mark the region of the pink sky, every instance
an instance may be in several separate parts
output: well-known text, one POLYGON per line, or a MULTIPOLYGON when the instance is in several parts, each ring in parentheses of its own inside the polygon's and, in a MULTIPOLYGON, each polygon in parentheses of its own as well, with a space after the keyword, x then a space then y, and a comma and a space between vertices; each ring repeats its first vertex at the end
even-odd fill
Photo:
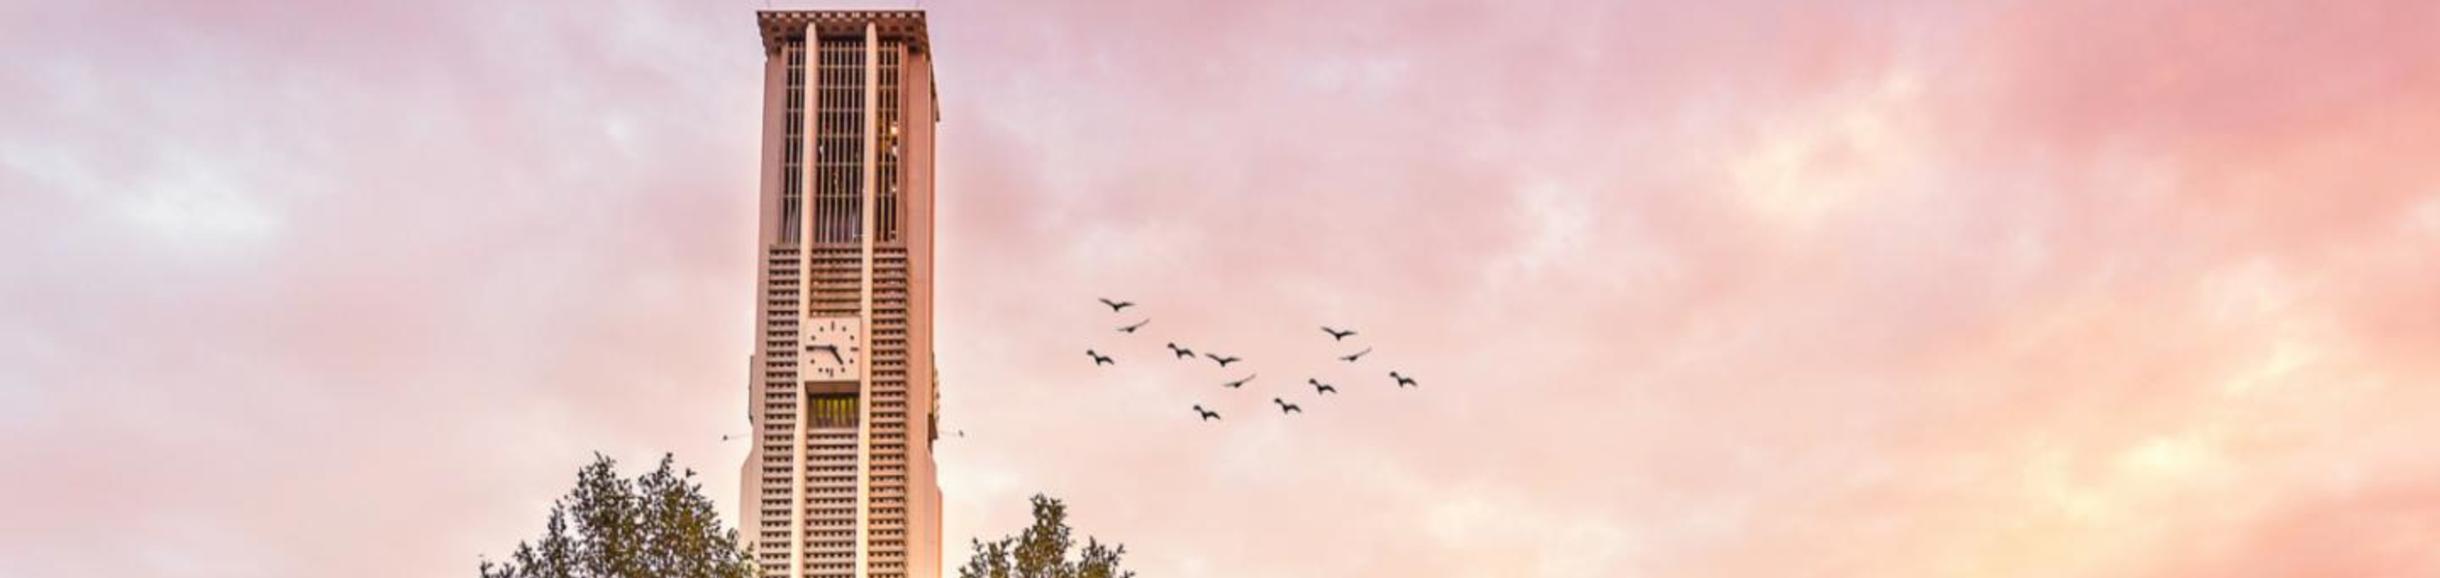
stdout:
MULTIPOLYGON (((2440 213, 2440 2, 1685 2, 1105 2, 929 2, 942 96, 940 345, 947 438, 940 453, 953 564, 967 539, 1015 530, 1034 491, 1068 498, 1082 532, 1124 542, 1144 576, 1859 576, 2431 576, 2440 568, 2440 213), (1263 376, 1243 393, 1216 387, 1237 372, 1158 359, 1163 340, 1243 355, 1263 376), (1285 421, 1261 403, 1311 375, 1348 391, 1285 421), (1313 325, 1357 326, 1377 353, 1353 371, 1313 325), (1130 342, 1093 297, 1137 299, 1156 321, 1130 342), (1394 391, 1378 370, 1418 375, 1422 390, 1394 391), (1118 369, 1090 368, 1085 347, 1118 353, 1118 369), (1227 412, 1225 425, 1192 421, 1195 402, 1227 412)), ((272 0, 203 3, 99 1, 0 3, 0 355, 0 577, 462 576, 531 535, 592 451, 642 463, 672 451, 730 508, 744 422, 760 53, 748 2, 437 2, 378 7, 272 0)))

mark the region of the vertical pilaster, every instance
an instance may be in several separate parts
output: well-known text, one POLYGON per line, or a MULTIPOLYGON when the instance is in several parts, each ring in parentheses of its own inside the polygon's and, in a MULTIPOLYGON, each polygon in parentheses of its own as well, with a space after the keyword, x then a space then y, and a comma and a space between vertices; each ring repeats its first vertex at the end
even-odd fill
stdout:
MULTIPOLYGON (((749 421, 748 456, 740 468, 741 499, 738 504, 740 525, 738 529, 742 543, 759 547, 761 538, 763 471, 762 435, 767 418, 765 412, 767 383, 764 377, 769 325, 772 313, 767 303, 773 275, 768 260, 771 250, 779 241, 779 219, 782 191, 781 176, 785 144, 786 77, 788 63, 783 49, 766 49, 765 82, 763 97, 761 153, 757 247, 755 263, 758 279, 754 292, 756 331, 754 352, 748 355, 749 392, 746 405, 749 421)), ((757 573, 762 572, 759 557, 756 561, 757 573)))
MULTIPOLYGON (((859 231, 861 263, 859 301, 862 341, 878 353, 871 334, 877 322, 874 309, 874 285, 877 198, 876 124, 878 105, 878 27, 869 21, 865 27, 862 67, 863 81, 861 120, 858 132, 860 155, 860 222, 859 231)), ((858 424, 856 462, 854 575, 861 578, 869 575, 871 535, 870 529, 872 425, 873 391, 872 369, 875 362, 860 365, 860 418, 858 424)))
MULTIPOLYGON (((804 59, 800 113, 800 166, 797 192, 799 200, 797 254, 800 279, 796 310, 791 313, 800 325, 809 320, 814 304, 814 272, 815 204, 814 175, 818 161, 818 150, 819 40, 817 27, 809 21, 805 26, 801 51, 804 59)), ((793 422, 790 524, 790 577, 797 578, 805 575, 807 445, 813 399, 803 381, 812 374, 803 364, 812 358, 808 355, 796 355, 799 362, 793 422)))
POLYGON ((934 350, 934 229, 935 211, 932 170, 936 111, 933 104, 930 52, 926 49, 908 49, 900 60, 898 97, 902 104, 898 122, 903 125, 899 164, 902 177, 899 198, 906 204, 901 227, 908 263, 908 325, 907 396, 909 403, 907 499, 905 547, 907 578, 938 578, 941 574, 940 497, 936 480, 937 465, 935 455, 938 427, 938 396, 934 350))

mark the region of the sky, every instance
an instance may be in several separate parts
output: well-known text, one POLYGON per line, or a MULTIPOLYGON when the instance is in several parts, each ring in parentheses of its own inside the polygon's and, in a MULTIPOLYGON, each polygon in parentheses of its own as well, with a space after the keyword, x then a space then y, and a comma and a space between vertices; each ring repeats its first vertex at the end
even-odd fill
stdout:
MULTIPOLYGON (((2440 3, 2144 0, 1795 2, 936 0, 927 2, 940 84, 938 342, 945 430, 939 451, 950 565, 969 539, 1017 531, 1034 492, 1066 499, 1078 532, 1124 543, 1142 576, 1880 577, 2434 576, 2440 569, 2440 235, 2440 3), (1259 377, 1242 391, 1217 387, 1240 371, 1165 359, 1162 342, 1240 355, 1259 377), (1343 394, 1316 400, 1304 378, 1335 382, 1343 394), (1093 301, 1107 295, 1142 304, 1118 316, 1093 301), (1303 416, 1272 414, 1273 396, 1301 401, 1303 416), (1321 324, 1359 329, 1345 344, 1320 334, 1321 324), (1094 368, 1085 348, 1114 353, 1118 366, 1094 368), (1148 316, 1141 335, 1109 329, 1148 316)), ((0 577, 464 576, 539 533, 548 508, 596 451, 636 472, 667 451, 733 513, 744 409, 752 311, 760 48, 749 1, 157 2, 0 0, 0 282, 0 577)))

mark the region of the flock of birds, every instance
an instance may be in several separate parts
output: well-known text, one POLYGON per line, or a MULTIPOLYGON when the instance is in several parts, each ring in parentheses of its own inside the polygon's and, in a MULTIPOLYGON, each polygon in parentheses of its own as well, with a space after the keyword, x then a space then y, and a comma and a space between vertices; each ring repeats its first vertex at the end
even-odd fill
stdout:
MULTIPOLYGON (((1175 361, 1208 360, 1224 370, 1245 360, 1239 357, 1209 351, 1199 352, 1175 342, 1163 344, 1175 361)), ((1321 326, 1321 330, 1332 344, 1345 344, 1349 338, 1359 336, 1356 330, 1321 326)), ((1315 399, 1339 393, 1337 386, 1308 376, 1304 384, 1313 388, 1315 399)), ((1417 379, 1392 369, 1386 374, 1391 384, 1400 389, 1420 387, 1417 379)), ((1343 355, 1334 356, 1337 361, 1352 364, 1359 364, 1374 351, 1370 345, 1343 355)), ((1281 397, 1273 397, 1271 401, 1283 415, 1305 413, 1301 405, 1281 397)), ((1239 390, 1258 379, 1259 372, 1250 372, 1242 377, 1218 384, 1224 389, 1239 390)), ((1117 359, 1096 349, 1087 349, 1086 353, 1095 367, 1117 365, 1117 359)), ((1197 403, 1192 406, 1201 421, 1216 421, 1224 419, 1219 412, 1197 403)), ((1118 333, 1134 335, 1151 323, 1151 319, 1146 318, 1115 328, 1118 333)), ((1099 302, 1109 308, 1113 314, 1123 314, 1135 303, 1102 298, 1099 302)), ((745 438, 746 434, 723 434, 720 441, 726 442, 745 438)), ((961 428, 950 433, 955 437, 967 437, 961 428)))
MULTIPOLYGON (((1199 352, 1175 342, 1168 342, 1164 344, 1174 360, 1185 361, 1208 360, 1224 369, 1244 360, 1239 357, 1209 351, 1199 352)), ((1332 344, 1342 344, 1359 333, 1355 330, 1321 326, 1321 330, 1329 337, 1332 344)), ((1337 386, 1309 376, 1304 383, 1313 389, 1315 398, 1338 393, 1337 386)), ((1392 369, 1386 373, 1396 388, 1419 388, 1418 380, 1392 369)), ((1301 405, 1274 396, 1271 401, 1283 415, 1305 413, 1301 405)), ((1096 349, 1085 350, 1095 367, 1117 365, 1117 359, 1096 349)), ((1109 308, 1113 314, 1124 314, 1127 309, 1136 306, 1134 302, 1100 298, 1100 303, 1109 308)), ((1363 349, 1335 357, 1338 361, 1351 364, 1359 363, 1374 350, 1366 345, 1363 349)), ((1192 406, 1200 421, 1216 421, 1224 419, 1219 412, 1197 403, 1192 406)), ((1243 377, 1218 384, 1223 388, 1237 390, 1252 382, 1259 376, 1259 372, 1250 372, 1243 377)), ((1134 335, 1151 322, 1149 317, 1116 328, 1118 333, 1134 335)))

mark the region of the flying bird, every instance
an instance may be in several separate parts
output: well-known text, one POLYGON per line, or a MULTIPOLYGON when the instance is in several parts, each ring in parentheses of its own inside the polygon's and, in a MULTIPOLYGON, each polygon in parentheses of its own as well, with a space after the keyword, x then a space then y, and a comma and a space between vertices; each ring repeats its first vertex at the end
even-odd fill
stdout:
POLYGON ((1145 319, 1134 324, 1116 328, 1119 332, 1132 334, 1149 322, 1149 319, 1145 319))
POLYGON ((1112 309, 1114 313, 1119 312, 1127 307, 1133 306, 1135 303, 1124 301, 1116 301, 1106 298, 1100 298, 1099 301, 1112 309))
POLYGON ((1316 388, 1317 394, 1335 394, 1337 391, 1334 386, 1320 382, 1316 379, 1310 378, 1307 381, 1316 388))
POLYGON ((1333 337, 1335 341, 1342 340, 1347 337, 1355 335, 1357 332, 1353 330, 1342 330, 1331 328, 1327 326, 1322 326, 1321 329, 1333 337))
POLYGON ((1222 386, 1233 389, 1240 388, 1245 384, 1254 379, 1259 374, 1249 374, 1248 376, 1235 381, 1224 383, 1222 386))
POLYGON ((1220 414, 1214 411, 1207 410, 1198 404, 1193 406, 1194 410, 1198 412, 1201 420, 1206 421, 1222 419, 1220 414))
POLYGON ((1087 353, 1092 359, 1096 366, 1109 365, 1113 365, 1114 361, 1111 357, 1100 354, 1093 350, 1088 349, 1087 353))
POLYGON ((1232 356, 1224 356, 1213 353, 1205 353, 1205 356, 1213 360, 1221 367, 1225 368, 1229 364, 1235 362, 1240 361, 1240 358, 1232 356))
POLYGON ((1292 413, 1302 413, 1301 407, 1295 404, 1291 404, 1275 397, 1273 401, 1280 407, 1283 414, 1292 413))
POLYGON ((1177 358, 1184 359, 1190 359, 1196 356, 1196 353, 1190 349, 1178 345, 1174 343, 1169 343, 1165 346, 1170 349, 1177 358))
POLYGON ((1372 351, 1372 347, 1368 347, 1363 350, 1349 355, 1341 356, 1337 359, 1347 362, 1355 362, 1365 355, 1372 351))
POLYGON ((1414 379, 1409 376, 1405 376, 1396 371, 1390 371, 1389 374, 1395 381, 1397 386, 1401 388, 1410 387, 1419 387, 1414 379))

